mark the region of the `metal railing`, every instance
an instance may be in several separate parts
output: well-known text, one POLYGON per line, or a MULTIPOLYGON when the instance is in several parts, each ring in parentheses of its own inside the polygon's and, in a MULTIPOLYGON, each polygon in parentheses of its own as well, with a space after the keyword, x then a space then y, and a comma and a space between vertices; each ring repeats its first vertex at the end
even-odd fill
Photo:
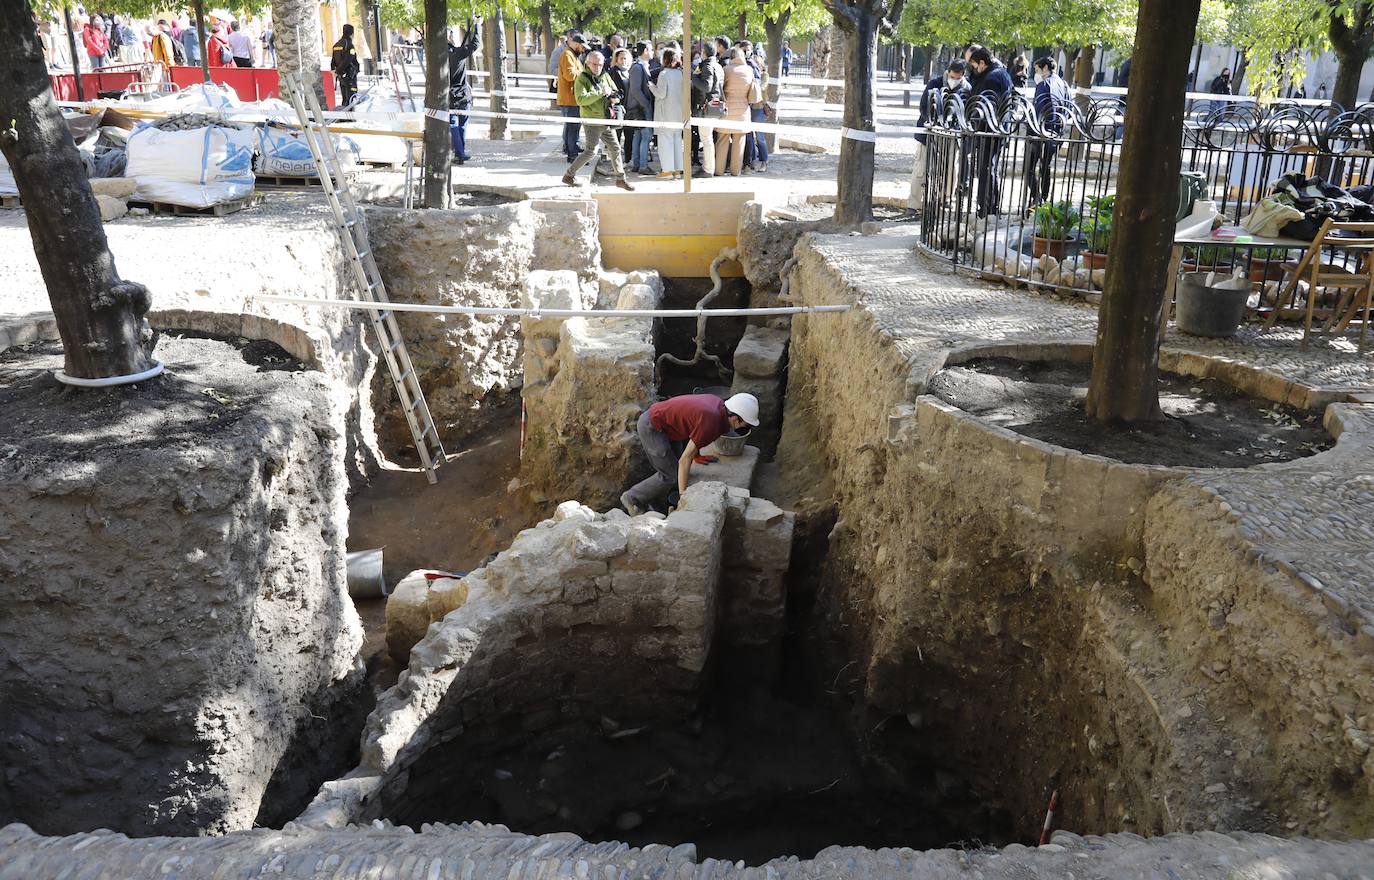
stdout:
MULTIPOLYGON (((956 267, 1007 280, 1084 293, 1101 287, 1106 260, 1091 250, 1098 206, 1115 191, 1127 103, 1118 98, 1056 103, 1047 114, 1037 113, 1029 96, 1015 92, 999 103, 982 96, 966 103, 955 96, 933 94, 927 135, 920 245, 928 254, 950 260, 956 267), (1038 205, 1060 205, 1069 218, 1077 217, 1066 242, 1036 242, 1038 205), (1039 258, 1047 247, 1054 261, 1039 258)), ((1214 200, 1227 223, 1236 225, 1282 174, 1297 171, 1345 187, 1374 183, 1374 105, 1363 105, 1349 112, 1282 102, 1266 105, 1191 99, 1183 125, 1182 168, 1204 175, 1207 198, 1214 200)), ((1184 254, 1196 269, 1241 267, 1254 278, 1267 270, 1251 262, 1285 257, 1219 245, 1184 254)))

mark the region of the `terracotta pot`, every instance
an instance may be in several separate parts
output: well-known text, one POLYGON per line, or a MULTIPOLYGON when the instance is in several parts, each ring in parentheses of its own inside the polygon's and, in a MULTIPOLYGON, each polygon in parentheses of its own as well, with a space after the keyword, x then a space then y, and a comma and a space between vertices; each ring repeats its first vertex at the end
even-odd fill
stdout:
POLYGON ((1063 260, 1067 250, 1069 239, 1050 239, 1038 236, 1033 236, 1033 256, 1038 257, 1048 254, 1058 260, 1063 260))
POLYGON ((1267 281, 1275 281, 1282 280, 1284 273, 1282 260, 1253 260, 1250 264, 1249 277, 1252 282, 1261 283, 1267 281))
POLYGON ((1105 253, 1100 253, 1093 251, 1085 251, 1081 253, 1083 267, 1090 269, 1102 269, 1106 267, 1108 260, 1108 255, 1105 253))

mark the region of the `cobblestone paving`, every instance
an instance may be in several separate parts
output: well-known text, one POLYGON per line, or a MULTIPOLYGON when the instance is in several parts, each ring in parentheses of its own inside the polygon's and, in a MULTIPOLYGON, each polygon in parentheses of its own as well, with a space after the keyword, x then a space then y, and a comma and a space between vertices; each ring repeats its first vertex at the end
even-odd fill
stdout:
MULTIPOLYGON (((1346 423, 1359 425, 1336 450, 1312 459, 1240 470, 1222 469, 1203 471, 1188 479, 1209 495, 1272 565, 1290 574, 1304 589, 1320 594, 1328 611, 1340 619, 1346 632, 1361 633, 1366 650, 1374 650, 1374 457, 1370 453, 1374 407, 1358 406, 1346 423)), ((947 349, 979 343, 1016 342, 1092 343, 1098 310, 1087 303, 980 281, 913 252, 913 235, 884 235, 818 238, 817 250, 848 282, 851 296, 871 313, 879 329, 891 333, 895 343, 911 358, 917 374, 938 368, 947 349)), ((1300 328, 1286 327, 1264 334, 1251 325, 1232 339, 1210 340, 1170 331, 1165 349, 1230 359, 1328 392, 1374 392, 1374 349, 1358 355, 1353 338, 1317 341, 1303 352, 1300 328)))
POLYGON ((290 826, 284 831, 254 830, 213 838, 130 838, 110 833, 79 834, 61 838, 41 838, 20 824, 0 829, 0 879, 176 877, 182 880, 264 877, 278 878, 436 880, 503 878, 510 880, 649 880, 706 880, 732 878, 743 880, 877 880, 897 877, 906 880, 1098 878, 1168 880, 1251 877, 1374 879, 1374 841, 1339 843, 1281 839, 1257 834, 1177 834, 1148 840, 1128 833, 1086 838, 1061 831, 1047 847, 1014 846, 976 851, 828 848, 810 860, 778 859, 756 868, 709 858, 698 860, 694 845, 630 847, 616 842, 590 844, 571 834, 525 835, 474 822, 460 826, 426 826, 419 835, 406 829, 368 827, 315 831, 290 826))

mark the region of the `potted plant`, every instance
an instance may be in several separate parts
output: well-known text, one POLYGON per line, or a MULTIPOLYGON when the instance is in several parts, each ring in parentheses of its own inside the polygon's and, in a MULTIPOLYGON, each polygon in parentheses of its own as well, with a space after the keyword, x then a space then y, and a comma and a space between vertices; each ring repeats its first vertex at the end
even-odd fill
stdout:
POLYGON ((1277 281, 1282 279, 1284 273, 1283 264, 1287 259, 1288 249, 1281 247, 1263 247, 1251 249, 1250 254, 1249 275, 1252 282, 1262 283, 1266 281, 1277 281))
POLYGON ((1107 260, 1107 252, 1110 238, 1115 197, 1114 193, 1109 195, 1091 197, 1087 200, 1092 213, 1084 220, 1082 228, 1086 239, 1087 247, 1083 255, 1083 267, 1090 269, 1106 268, 1107 260))
POLYGON ((1235 248, 1231 246, 1215 245, 1204 245, 1197 247, 1189 247, 1185 249, 1185 255, 1182 266, 1185 271, 1215 271, 1229 274, 1232 268, 1235 248))
POLYGON ((1081 219, 1080 213, 1067 201, 1043 203, 1034 209, 1033 246, 1033 256, 1038 257, 1048 254, 1058 260, 1062 260, 1067 252, 1067 245, 1073 231, 1081 219))

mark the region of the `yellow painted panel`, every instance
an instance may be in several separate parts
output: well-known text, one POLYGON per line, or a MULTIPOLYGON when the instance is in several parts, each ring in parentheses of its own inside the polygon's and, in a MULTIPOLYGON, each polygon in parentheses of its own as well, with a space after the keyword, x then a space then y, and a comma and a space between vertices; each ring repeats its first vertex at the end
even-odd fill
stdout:
MULTIPOLYGON (((735 235, 605 235, 601 235, 602 259, 604 267, 628 271, 647 268, 656 269, 665 277, 708 277, 710 265, 722 249, 736 246, 735 235)), ((742 267, 735 261, 727 261, 720 267, 720 274, 725 277, 738 277, 743 275, 742 267)))
POLYGON ((599 192, 594 197, 598 205, 599 227, 602 236, 613 235, 647 236, 652 235, 735 235, 742 206, 754 197, 753 192, 645 192, 641 193, 599 192))

